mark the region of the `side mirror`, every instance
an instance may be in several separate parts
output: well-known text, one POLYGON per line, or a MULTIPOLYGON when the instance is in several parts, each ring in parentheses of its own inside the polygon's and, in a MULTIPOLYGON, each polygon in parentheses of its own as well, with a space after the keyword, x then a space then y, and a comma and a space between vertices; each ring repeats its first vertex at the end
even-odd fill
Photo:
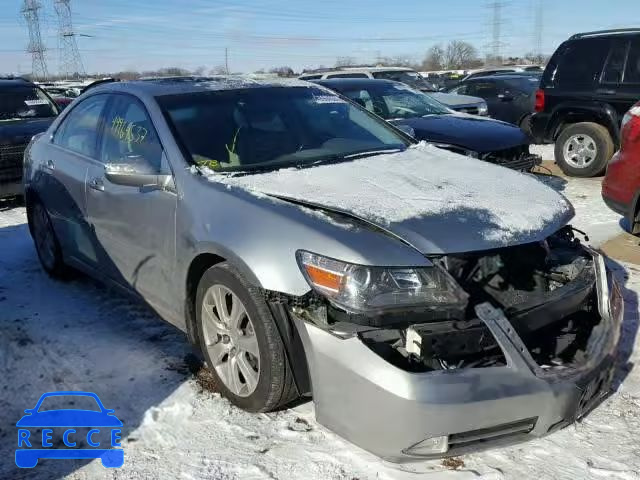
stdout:
POLYGON ((105 164, 105 177, 109 182, 118 185, 137 187, 146 191, 159 190, 174 190, 173 177, 170 175, 164 175, 153 173, 149 171, 141 170, 130 164, 105 164))

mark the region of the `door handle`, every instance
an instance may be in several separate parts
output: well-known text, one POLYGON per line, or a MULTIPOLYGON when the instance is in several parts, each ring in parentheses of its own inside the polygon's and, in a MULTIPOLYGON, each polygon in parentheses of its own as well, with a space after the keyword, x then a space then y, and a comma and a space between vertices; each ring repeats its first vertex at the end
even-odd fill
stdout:
POLYGON ((92 179, 91 179, 89 183, 90 188, 91 188, 98 191, 104 191, 105 187, 102 178, 97 177, 92 179))
POLYGON ((55 165, 53 161, 51 160, 47 160, 45 166, 46 169, 51 171, 55 170, 55 165))
POLYGON ((617 93, 616 90, 610 89, 597 89, 596 92, 597 93, 609 95, 614 95, 617 93))

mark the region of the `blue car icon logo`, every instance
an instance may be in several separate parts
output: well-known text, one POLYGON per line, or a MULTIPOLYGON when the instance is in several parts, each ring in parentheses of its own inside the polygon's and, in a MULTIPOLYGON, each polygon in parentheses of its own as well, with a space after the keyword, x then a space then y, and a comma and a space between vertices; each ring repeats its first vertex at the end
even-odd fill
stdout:
POLYGON ((106 409, 95 393, 78 391, 48 392, 42 395, 34 408, 25 410, 26 415, 17 422, 18 432, 18 448, 15 453, 15 464, 21 468, 34 468, 40 459, 85 459, 100 458, 104 467, 114 468, 121 467, 124 461, 123 451, 119 442, 120 438, 122 423, 114 414, 114 410, 106 409), (88 402, 96 409, 70 408, 43 409, 43 402, 50 404, 52 400, 61 401, 71 405, 88 402), (62 432, 61 438, 65 448, 55 448, 52 440, 54 430, 62 432), (79 448, 75 446, 82 441, 92 448, 79 448), (36 436, 32 427, 43 428, 36 436), (82 431, 88 429, 86 436, 82 431))

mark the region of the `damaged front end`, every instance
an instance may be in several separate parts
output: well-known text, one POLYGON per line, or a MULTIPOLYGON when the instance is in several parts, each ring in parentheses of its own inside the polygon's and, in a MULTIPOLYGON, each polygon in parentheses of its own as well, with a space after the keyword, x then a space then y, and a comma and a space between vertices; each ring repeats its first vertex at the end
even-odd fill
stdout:
POLYGON ((438 147, 460 154, 473 157, 484 161, 509 168, 518 171, 529 172, 535 167, 541 164, 542 159, 539 155, 531 154, 529 150, 529 145, 524 144, 513 147, 489 152, 477 152, 456 146, 436 144, 438 147))
POLYGON ((308 363, 318 420, 358 445, 394 462, 414 457, 453 455, 486 447, 517 442, 559 429, 586 414, 609 392, 622 312, 622 298, 617 284, 606 271, 602 256, 580 243, 569 226, 544 241, 486 251, 430 257, 432 269, 374 269, 332 264, 330 259, 316 259, 309 255, 298 258, 306 278, 316 291, 311 300, 286 307, 300 334, 308 363))

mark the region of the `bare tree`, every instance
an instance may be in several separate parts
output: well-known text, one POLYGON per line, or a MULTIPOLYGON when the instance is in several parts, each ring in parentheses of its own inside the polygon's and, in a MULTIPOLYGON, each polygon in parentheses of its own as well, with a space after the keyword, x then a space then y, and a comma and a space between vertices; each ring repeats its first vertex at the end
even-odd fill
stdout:
POLYGON ((382 57, 379 62, 381 64, 385 66, 406 67, 414 68, 415 66, 413 61, 411 57, 407 55, 397 55, 392 57, 382 57))
POLYGON ((422 63, 422 69, 428 71, 436 71, 444 69, 444 58, 445 52, 440 44, 432 46, 428 51, 422 63))
POLYGON ((456 40, 452 40, 447 46, 444 52, 444 60, 445 68, 450 69, 458 69, 469 68, 478 64, 478 53, 476 48, 471 44, 467 42, 456 40))
POLYGON ((269 73, 273 73, 278 75, 280 77, 293 77, 295 74, 292 68, 288 66, 282 66, 280 67, 275 67, 269 70, 269 73))

